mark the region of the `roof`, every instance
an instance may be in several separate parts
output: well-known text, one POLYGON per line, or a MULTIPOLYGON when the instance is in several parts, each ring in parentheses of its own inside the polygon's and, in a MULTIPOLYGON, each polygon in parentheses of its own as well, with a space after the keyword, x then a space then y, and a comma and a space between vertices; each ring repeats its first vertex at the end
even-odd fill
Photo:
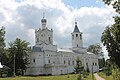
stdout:
POLYGON ((80 32, 77 25, 77 22, 75 22, 75 27, 73 32, 80 32))
POLYGON ((33 52, 41 52, 42 51, 40 47, 33 46, 32 51, 33 52))
POLYGON ((69 49, 59 48, 58 49, 58 53, 59 51, 62 52, 73 52, 73 51, 69 49))
POLYGON ((94 56, 94 53, 88 52, 86 53, 89 54, 93 54, 94 56))

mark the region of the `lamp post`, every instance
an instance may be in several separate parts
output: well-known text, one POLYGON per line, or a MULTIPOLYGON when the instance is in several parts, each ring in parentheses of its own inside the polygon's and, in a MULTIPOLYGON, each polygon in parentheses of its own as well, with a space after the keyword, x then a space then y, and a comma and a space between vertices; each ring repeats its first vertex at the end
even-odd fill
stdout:
POLYGON ((93 63, 92 66, 92 80, 94 80, 93 71, 93 63))
POLYGON ((13 65, 14 67, 13 76, 15 77, 16 76, 15 71, 15 52, 14 55, 14 61, 13 65))

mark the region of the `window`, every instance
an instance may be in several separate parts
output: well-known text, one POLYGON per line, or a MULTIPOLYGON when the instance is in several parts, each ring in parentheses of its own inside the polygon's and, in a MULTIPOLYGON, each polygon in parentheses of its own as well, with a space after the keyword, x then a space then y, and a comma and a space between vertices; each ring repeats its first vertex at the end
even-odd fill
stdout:
POLYGON ((77 46, 78 48, 78 43, 77 46))
POLYGON ((49 44, 51 40, 49 36, 49 44))
POLYGON ((66 61, 64 59, 64 64, 66 64, 66 61))
POLYGON ((72 61, 72 65, 74 65, 74 61, 72 61))
POLYGON ((37 38, 37 42, 39 42, 39 38, 37 38))
POLYGON ((76 34, 76 37, 78 37, 78 34, 76 34))
POLYGON ((95 63, 95 66, 97 66, 97 63, 95 63))
POLYGON ((43 34, 40 36, 43 37, 43 34))
POLYGON ((50 64, 50 60, 48 60, 49 65, 50 64))
POLYGON ((33 59, 34 64, 35 63, 35 59, 33 59))
POLYGON ((55 64, 55 61, 53 61, 53 64, 55 64))
POLYGON ((68 62, 68 65, 70 65, 70 59, 68 62))
POLYGON ((72 35, 72 39, 74 40, 74 35, 72 35))
POLYGON ((82 39, 82 35, 80 33, 80 39, 82 39))

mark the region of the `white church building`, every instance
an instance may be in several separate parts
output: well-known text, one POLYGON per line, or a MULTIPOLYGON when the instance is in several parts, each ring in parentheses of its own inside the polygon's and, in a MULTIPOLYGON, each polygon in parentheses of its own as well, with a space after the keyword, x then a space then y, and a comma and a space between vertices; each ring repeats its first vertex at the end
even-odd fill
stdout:
POLYGON ((72 48, 65 49, 63 48, 57 48, 57 45, 54 45, 53 42, 53 30, 48 29, 46 25, 47 21, 47 20, 43 18, 41 21, 42 27, 35 31, 35 46, 33 46, 29 55, 30 59, 30 64, 29 64, 27 69, 25 73, 25 75, 58 75, 72 73, 74 72, 74 68, 76 65, 76 60, 78 56, 82 62, 82 66, 83 65, 85 70, 89 69, 90 72, 95 72, 99 70, 98 59, 98 57, 94 54, 86 51, 86 47, 85 49, 83 46, 82 32, 79 31, 77 24, 77 22, 75 22, 75 26, 74 30, 71 34, 72 38, 72 48))

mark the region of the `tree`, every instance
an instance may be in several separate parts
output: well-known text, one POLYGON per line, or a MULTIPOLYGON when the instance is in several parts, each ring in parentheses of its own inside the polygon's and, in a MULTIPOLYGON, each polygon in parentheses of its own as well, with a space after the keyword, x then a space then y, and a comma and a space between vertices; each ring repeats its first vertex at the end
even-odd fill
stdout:
POLYGON ((116 11, 117 12, 120 14, 120 1, 118 0, 103 0, 105 4, 109 5, 113 5, 113 7, 116 11))
POLYGON ((99 56, 97 57, 99 57, 103 58, 104 54, 103 56, 102 47, 101 48, 100 44, 96 44, 98 43, 88 46, 87 51, 95 54, 99 56))
POLYGON ((11 62, 10 67, 12 67, 13 70, 13 66, 14 54, 15 56, 15 71, 17 75, 23 75, 24 70, 26 70, 28 63, 29 65, 29 59, 28 61, 29 54, 28 54, 30 50, 28 46, 29 46, 29 43, 24 40, 22 40, 18 38, 13 42, 10 42, 9 45, 10 46, 9 49, 11 60, 10 64, 11 62))
POLYGON ((3 61, 4 57, 3 59, 4 56, 4 52, 5 44, 4 40, 5 42, 5 29, 6 28, 2 27, 0 29, 0 60, 4 65, 4 59, 3 61))
POLYGON ((83 69, 82 63, 79 57, 77 57, 76 62, 75 71, 78 75, 79 72, 80 74, 83 69))
POLYGON ((103 54, 102 47, 101 48, 100 44, 96 44, 98 43, 91 45, 87 48, 87 51, 95 54, 99 57, 98 60, 99 64, 99 68, 103 68, 105 65, 105 59, 103 54))
POLYGON ((101 40, 104 46, 106 46, 106 48, 108 52, 109 58, 110 56, 110 61, 114 63, 120 68, 120 17, 116 16, 115 18, 114 16, 114 21, 115 23, 113 25, 109 26, 108 25, 102 34, 101 40))

